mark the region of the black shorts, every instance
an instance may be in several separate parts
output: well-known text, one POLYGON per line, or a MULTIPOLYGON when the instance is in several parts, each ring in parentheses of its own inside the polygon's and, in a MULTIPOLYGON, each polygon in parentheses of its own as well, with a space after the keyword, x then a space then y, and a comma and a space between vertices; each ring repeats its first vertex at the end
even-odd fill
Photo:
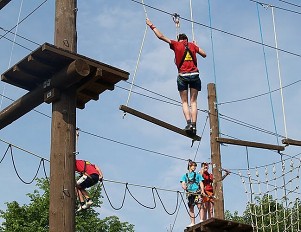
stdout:
POLYGON ((86 180, 85 180, 80 184, 79 185, 81 189, 85 189, 90 187, 96 184, 97 182, 98 184, 99 176, 98 174, 91 174, 89 178, 88 176, 86 180))
POLYGON ((182 74, 184 75, 179 74, 177 78, 177 81, 178 91, 181 91, 188 90, 188 87, 191 88, 195 89, 199 91, 201 91, 201 81, 198 74, 195 73, 190 75, 189 73, 187 74, 182 74))

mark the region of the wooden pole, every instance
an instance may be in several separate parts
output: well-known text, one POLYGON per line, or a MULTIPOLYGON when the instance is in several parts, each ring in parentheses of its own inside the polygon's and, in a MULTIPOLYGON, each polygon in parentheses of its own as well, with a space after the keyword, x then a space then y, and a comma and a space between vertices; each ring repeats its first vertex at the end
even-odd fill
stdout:
MULTIPOLYGON (((49 232, 75 232, 75 157, 76 123, 76 91, 73 87, 69 89, 61 92, 60 100, 52 104, 52 119, 51 142, 50 169, 50 195, 49 218, 49 232)), ((76 15, 77 7, 76 0, 56 0, 55 19, 55 45, 66 50, 73 52, 77 52, 76 23, 76 15)))
POLYGON ((212 168, 214 179, 214 193, 216 197, 214 204, 214 217, 220 219, 224 219, 224 200, 223 193, 222 174, 221 159, 220 148, 220 144, 216 140, 219 134, 218 111, 216 105, 216 93, 215 84, 209 83, 207 87, 208 91, 209 118, 210 120, 210 136, 211 152, 211 156, 212 168))

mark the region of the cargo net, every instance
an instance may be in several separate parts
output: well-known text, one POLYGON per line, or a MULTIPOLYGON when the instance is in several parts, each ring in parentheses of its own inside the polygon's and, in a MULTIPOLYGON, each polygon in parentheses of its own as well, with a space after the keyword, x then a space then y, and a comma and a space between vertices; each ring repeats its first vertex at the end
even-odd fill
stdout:
POLYGON ((301 161, 297 157, 292 159, 286 160, 266 166, 257 167, 253 169, 248 169, 244 171, 239 171, 239 174, 244 185, 248 200, 246 210, 244 214, 244 220, 251 224, 254 232, 301 232, 300 222, 301 218, 300 191, 300 171, 301 161))

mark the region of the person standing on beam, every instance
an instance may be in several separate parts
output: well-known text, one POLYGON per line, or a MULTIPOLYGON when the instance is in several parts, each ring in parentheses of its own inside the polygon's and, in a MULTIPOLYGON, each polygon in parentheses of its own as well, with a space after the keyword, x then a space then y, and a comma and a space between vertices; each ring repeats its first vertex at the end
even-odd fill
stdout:
POLYGON ((169 39, 160 32, 147 17, 146 23, 153 31, 158 38, 163 41, 169 44, 170 48, 174 51, 175 55, 175 63, 177 67, 178 71, 177 84, 182 104, 183 111, 187 124, 184 130, 189 133, 196 134, 197 110, 197 100, 198 92, 201 91, 201 81, 199 77, 199 71, 197 65, 197 59, 196 54, 200 55, 204 58, 207 56, 204 50, 197 46, 196 41, 188 42, 188 37, 184 34, 179 34, 177 40, 177 41, 169 39), (191 109, 189 108, 188 97, 188 87, 190 90, 190 105, 191 109))

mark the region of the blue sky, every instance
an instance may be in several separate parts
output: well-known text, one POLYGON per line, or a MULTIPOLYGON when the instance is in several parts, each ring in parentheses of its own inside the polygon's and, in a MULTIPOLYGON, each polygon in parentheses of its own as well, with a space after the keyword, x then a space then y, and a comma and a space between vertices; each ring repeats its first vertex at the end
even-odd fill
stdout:
MULTIPOLYGON (((86 159, 99 165, 104 173, 105 179, 121 182, 173 190, 181 190, 179 182, 180 176, 186 172, 186 160, 195 158, 197 162, 210 161, 209 121, 206 125, 207 114, 200 112, 197 127, 200 134, 204 127, 204 135, 201 142, 190 148, 191 140, 128 114, 124 117, 118 106, 126 103, 130 84, 119 82, 113 91, 107 91, 100 96, 99 100, 89 102, 84 110, 77 110, 77 125, 81 130, 78 142, 79 158, 86 159), (153 151, 148 152, 119 144, 108 140, 112 140, 153 151)), ((207 84, 216 82, 219 103, 242 99, 268 92, 267 73, 271 90, 279 89, 278 67, 275 49, 265 47, 267 68, 266 72, 262 46, 254 41, 260 42, 260 33, 256 2, 245 0, 210 0, 211 14, 208 13, 208 0, 193 0, 194 33, 197 42, 207 53, 207 59, 198 58, 203 88, 198 100, 198 108, 207 110, 207 84), (211 31, 209 27, 209 16, 212 20, 212 38, 214 46, 212 51, 211 31)), ((269 94, 244 101, 219 105, 219 113, 275 133, 275 125, 279 134, 300 141, 300 87, 301 51, 300 42, 301 30, 299 24, 301 15, 274 7, 278 47, 289 52, 279 52, 282 87, 297 82, 283 90, 284 115, 280 90, 271 93, 272 105, 269 94)), ((122 0, 117 1, 92 0, 78 2, 78 53, 122 69, 128 71, 132 80, 145 29, 145 13, 140 1, 122 0)), ((20 12, 21 0, 13 0, 0 11, 0 74, 5 71, 45 42, 53 44, 54 32, 54 1, 47 1, 3 39, 4 30, 9 30, 44 1, 39 0, 24 1, 20 12), (17 34, 35 42, 30 42, 14 35, 17 28, 17 34), (15 45, 7 39, 15 41, 26 48, 15 45)), ((157 39, 151 30, 148 30, 145 39, 135 80, 135 84, 179 102, 179 97, 176 88, 176 68, 173 62, 173 53, 165 43, 157 39)), ((99 211, 101 217, 116 215, 122 220, 134 224, 137 232, 167 231, 174 223, 174 231, 182 231, 190 221, 182 203, 178 216, 166 214, 158 199, 156 208, 152 210, 146 209, 138 204, 127 194, 124 207, 116 212, 105 197, 103 206, 99 211)), ((32 111, 0 131, 0 138, 49 160, 51 119, 36 112, 32 111)), ((222 166, 234 172, 224 180, 225 209, 242 212, 245 208, 246 197, 237 169, 247 169, 246 147, 229 146, 221 146, 222 166)), ((182 17, 180 30, 192 38, 191 22, 183 19, 190 19, 189 0, 173 1, 148 1, 143 2, 153 7, 146 7, 148 17, 168 38, 176 38, 176 28, 171 16, 167 13, 178 13, 182 17)), ((184 127, 185 123, 181 107, 131 93, 128 106, 179 127, 184 127)), ((1 164, 0 179, 3 187, 0 208, 5 209, 5 202, 16 200, 21 203, 29 203, 25 194, 33 191, 35 184, 25 185, 19 180, 14 171, 10 157, 6 156, 1 164)), ((267 143, 277 144, 276 136, 256 131, 220 118, 220 129, 222 133, 239 139, 267 143)), ((34 175, 40 160, 27 153, 14 149, 14 157, 19 174, 28 182, 34 175)), ((272 14, 272 9, 258 5, 264 43, 275 48, 272 14)), ((254 167, 280 161, 279 155, 271 151, 249 148, 249 166, 254 167)), ((105 182, 106 187, 115 208, 121 205, 125 185, 105 182)), ((144 204, 153 206, 151 189, 129 186, 133 195, 144 204)), ((0 82, 1 94, 13 99, 17 99, 26 93, 24 90, 0 82)), ((175 209, 176 194, 172 192, 159 191, 164 203, 170 212, 175 209)), ((276 0, 264 2, 293 11, 300 12, 300 8, 276 0)), ((51 106, 45 103, 35 109, 51 117, 51 106)), ((301 152, 298 147, 288 146, 284 152, 292 156, 301 152)), ((1 98, 1 110, 13 102, 6 98, 1 98)), ((161 98, 134 86, 133 90, 157 98, 161 98)), ((0 142, 0 154, 4 154, 8 144, 0 142)), ((38 176, 43 178, 44 172, 40 171, 38 176)), ((290 0, 291 3, 298 4, 298 0, 290 0)), ((45 168, 49 171, 49 162, 45 168)))

